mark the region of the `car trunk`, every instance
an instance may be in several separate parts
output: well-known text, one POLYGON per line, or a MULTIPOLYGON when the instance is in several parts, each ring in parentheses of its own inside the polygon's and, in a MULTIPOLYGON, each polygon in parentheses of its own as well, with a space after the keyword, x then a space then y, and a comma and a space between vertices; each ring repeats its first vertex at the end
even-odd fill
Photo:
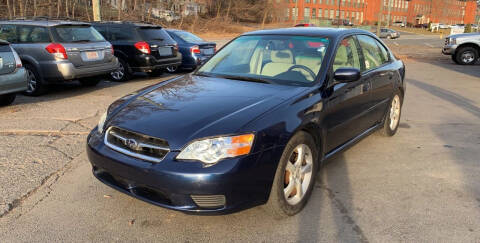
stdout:
POLYGON ((54 34, 56 42, 60 43, 65 48, 68 59, 74 66, 78 68, 94 66, 104 64, 112 61, 113 55, 110 44, 105 40, 101 34, 88 24, 68 24, 64 25, 59 25, 54 27, 54 34))
POLYGON ((176 56, 178 51, 175 47, 176 42, 167 34, 167 32, 160 27, 154 26, 139 27, 139 32, 142 38, 150 44, 151 51, 151 55, 158 59, 168 58, 176 56))
POLYGON ((10 47, 7 43, 1 42, 0 43, 0 75, 2 74, 6 74, 14 72, 16 67, 16 64, 14 55, 10 47))
POLYGON ((216 47, 216 43, 210 42, 207 42, 203 43, 198 43, 198 45, 200 49, 201 54, 206 56, 210 56, 214 54, 215 52, 216 47))

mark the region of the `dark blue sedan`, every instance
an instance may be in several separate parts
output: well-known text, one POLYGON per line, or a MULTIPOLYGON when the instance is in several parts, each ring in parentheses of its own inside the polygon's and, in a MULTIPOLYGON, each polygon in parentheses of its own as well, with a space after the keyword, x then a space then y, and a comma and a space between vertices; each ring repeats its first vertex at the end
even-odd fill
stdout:
POLYGON ((323 161, 377 130, 385 136, 392 136, 397 132, 405 89, 405 70, 403 62, 397 59, 380 39, 368 32, 355 29, 291 28, 247 33, 235 39, 217 53, 195 72, 150 86, 121 98, 112 104, 88 138, 88 155, 93 167, 93 174, 102 182, 120 191, 145 201, 167 208, 191 213, 208 214, 229 213, 263 204, 266 209, 279 216, 295 215, 304 207, 313 189, 318 169, 323 161))
MULTIPOLYGON (((178 44, 179 50, 182 55, 182 64, 179 68, 186 69, 195 69, 202 64, 212 56, 213 56, 216 50, 216 43, 212 42, 207 42, 195 35, 189 32, 181 30, 168 29, 167 32, 178 44)), ((178 67, 172 66, 167 68, 167 71, 172 72, 176 72, 178 67)))

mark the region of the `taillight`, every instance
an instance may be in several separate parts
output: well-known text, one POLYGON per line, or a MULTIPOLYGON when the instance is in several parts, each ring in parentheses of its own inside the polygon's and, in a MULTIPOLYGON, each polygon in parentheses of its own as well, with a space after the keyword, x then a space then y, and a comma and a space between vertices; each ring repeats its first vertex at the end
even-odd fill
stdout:
POLYGON ((16 51, 12 48, 12 50, 14 57, 16 65, 16 68, 21 68, 23 66, 21 60, 16 51))
POLYGON ((195 45, 196 46, 192 46, 190 49, 191 53, 194 54, 200 54, 201 52, 199 46, 195 45))
POLYGON ((150 45, 148 43, 141 41, 143 42, 138 42, 133 45, 141 52, 146 54, 150 54, 151 52, 150 45))
POLYGON ((57 58, 63 59, 67 59, 68 58, 67 55, 65 48, 60 44, 56 43, 51 43, 44 49, 48 50, 46 51, 52 54, 57 58))
POLYGON ((110 45, 112 55, 114 55, 114 49, 112 44, 111 47, 110 45))
POLYGON ((177 42, 174 46, 174 50, 178 51, 179 48, 177 42))

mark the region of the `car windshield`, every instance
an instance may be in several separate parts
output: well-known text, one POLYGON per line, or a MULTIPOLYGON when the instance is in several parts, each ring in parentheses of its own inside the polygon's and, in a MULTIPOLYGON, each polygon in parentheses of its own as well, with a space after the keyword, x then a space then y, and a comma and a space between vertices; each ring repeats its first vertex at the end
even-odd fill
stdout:
POLYGON ((201 38, 191 33, 182 31, 178 31, 173 33, 176 35, 184 41, 187 42, 192 42, 194 43, 199 42, 203 42, 205 41, 201 38))
POLYGON ((329 42, 329 38, 321 37, 293 36, 269 35, 256 35, 252 36, 242 36, 236 39, 223 48, 196 72, 197 75, 210 76, 235 79, 239 80, 292 85, 308 85, 314 82, 322 64, 329 42))
POLYGON ((92 27, 87 25, 81 25, 77 26, 73 25, 61 25, 54 28, 60 43, 61 42, 65 43, 82 42, 100 42, 105 40, 101 34, 92 27))

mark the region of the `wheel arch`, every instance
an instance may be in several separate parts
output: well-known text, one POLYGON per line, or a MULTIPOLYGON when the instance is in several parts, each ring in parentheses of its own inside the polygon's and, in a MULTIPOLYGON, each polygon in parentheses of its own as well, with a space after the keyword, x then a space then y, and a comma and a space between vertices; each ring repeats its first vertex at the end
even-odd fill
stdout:
POLYGON ((457 54, 459 50, 465 47, 471 47, 476 49, 478 55, 480 55, 480 46, 477 44, 470 42, 466 42, 468 43, 463 43, 461 44, 456 48, 455 55, 457 54))

